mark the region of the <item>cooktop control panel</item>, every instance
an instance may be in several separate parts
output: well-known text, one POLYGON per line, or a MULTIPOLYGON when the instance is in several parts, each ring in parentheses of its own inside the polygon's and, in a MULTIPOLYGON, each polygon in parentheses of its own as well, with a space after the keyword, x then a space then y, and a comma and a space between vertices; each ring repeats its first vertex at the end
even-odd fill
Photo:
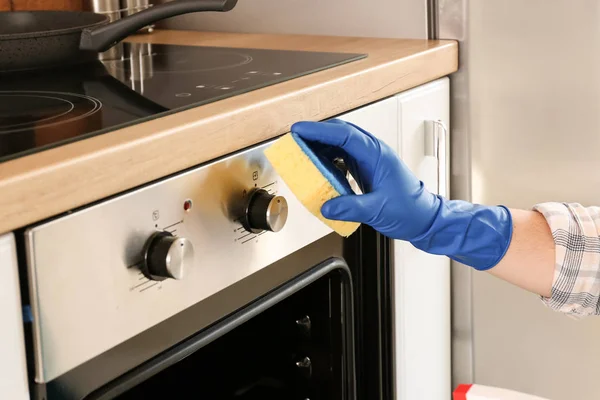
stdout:
POLYGON ((268 143, 210 163, 31 228, 26 233, 36 364, 36 382, 47 382, 105 351, 330 233, 330 229, 309 213, 297 200, 273 170, 262 153, 268 143))

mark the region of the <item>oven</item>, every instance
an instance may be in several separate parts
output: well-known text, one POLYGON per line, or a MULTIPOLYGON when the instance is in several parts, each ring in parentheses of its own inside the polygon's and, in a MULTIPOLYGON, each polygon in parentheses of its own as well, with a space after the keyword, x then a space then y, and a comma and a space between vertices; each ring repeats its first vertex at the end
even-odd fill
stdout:
POLYGON ((30 394, 37 400, 72 399, 162 399, 166 398, 344 400, 394 398, 391 251, 391 242, 365 225, 348 238, 339 237, 306 210, 273 171, 261 151, 271 142, 265 142, 23 229, 17 233, 30 394))

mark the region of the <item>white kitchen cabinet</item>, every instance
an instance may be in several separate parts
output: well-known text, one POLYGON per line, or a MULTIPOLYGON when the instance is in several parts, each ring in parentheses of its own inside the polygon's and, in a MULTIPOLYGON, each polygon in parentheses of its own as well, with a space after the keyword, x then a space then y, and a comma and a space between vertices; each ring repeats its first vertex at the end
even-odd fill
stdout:
MULTIPOLYGON (((451 375, 450 262, 448 258, 425 253, 404 242, 395 242, 394 247, 395 265, 394 269, 395 317, 396 388, 397 400, 447 400, 452 392, 451 375)), ((443 131, 449 128, 449 79, 443 78, 402 93, 397 96, 399 123, 398 152, 405 163, 425 184, 428 190, 446 195, 448 184, 448 137, 443 131), (437 144, 439 151, 439 158, 433 153, 437 144), (439 136, 440 142, 435 142, 434 133, 439 136)))
MULTIPOLYGON (((430 255, 416 249, 409 243, 395 241, 393 245, 394 301, 394 333, 396 392, 396 400, 448 400, 452 394, 450 349, 451 343, 450 306, 450 262, 448 258, 430 255)), ((430 191, 446 195, 448 186, 448 151, 449 138, 443 131, 449 129, 449 79, 443 78, 344 114, 338 118, 354 123, 373 134, 397 151, 406 164, 425 184, 430 191)))
MULTIPOLYGON (((399 137, 398 122, 399 124, 397 99, 392 97, 351 111, 337 118, 354 124, 362 128, 371 133, 391 147, 391 148, 396 149, 398 145, 399 137)), ((354 178, 350 176, 349 179, 351 186, 356 193, 360 193, 360 189, 354 178)))
POLYGON ((20 296, 16 249, 14 235, 10 232, 9 234, 0 235, 0 277, 1 275, 0 285, 0 399, 22 400, 29 399, 24 343, 23 325, 20 296))
POLYGON ((363 107, 344 114, 337 118, 345 121, 350 122, 366 130, 374 135, 394 149, 398 147, 399 134, 398 127, 399 121, 397 99, 392 97, 363 107))

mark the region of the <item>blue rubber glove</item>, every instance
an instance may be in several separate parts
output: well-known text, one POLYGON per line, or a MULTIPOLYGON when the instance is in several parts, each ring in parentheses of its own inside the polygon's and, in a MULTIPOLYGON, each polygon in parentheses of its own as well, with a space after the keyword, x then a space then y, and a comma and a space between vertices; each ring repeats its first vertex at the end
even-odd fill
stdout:
POLYGON ((327 219, 357 222, 369 225, 379 232, 391 238, 411 242, 416 248, 432 254, 443 255, 479 270, 487 270, 496 265, 506 253, 512 237, 512 216, 505 206, 490 207, 457 200, 449 200, 429 192, 424 185, 397 156, 391 148, 358 126, 339 120, 332 120, 325 122, 298 122, 290 129, 310 144, 321 155, 331 160, 337 157, 343 158, 364 194, 337 197, 326 202, 320 211, 327 219))

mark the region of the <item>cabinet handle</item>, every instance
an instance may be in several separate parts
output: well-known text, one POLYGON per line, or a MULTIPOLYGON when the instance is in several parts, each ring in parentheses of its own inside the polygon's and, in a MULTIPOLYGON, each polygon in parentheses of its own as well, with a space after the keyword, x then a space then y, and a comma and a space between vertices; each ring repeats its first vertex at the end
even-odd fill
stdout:
POLYGON ((441 179, 445 177, 448 169, 447 162, 447 156, 448 130, 445 124, 440 120, 429 120, 425 122, 425 136, 424 140, 425 148, 425 155, 435 157, 437 162, 437 195, 446 196, 447 192, 447 179, 441 179), (447 163, 443 163, 441 154, 445 155, 443 158, 447 163))

